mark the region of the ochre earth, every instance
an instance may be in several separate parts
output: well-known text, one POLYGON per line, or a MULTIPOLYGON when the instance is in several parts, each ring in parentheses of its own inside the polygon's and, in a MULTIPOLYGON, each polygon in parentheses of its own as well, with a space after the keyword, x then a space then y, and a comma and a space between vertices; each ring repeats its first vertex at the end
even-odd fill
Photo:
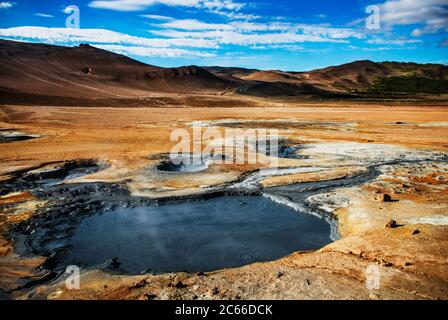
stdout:
MULTIPOLYGON (((20 257, 14 253, 12 242, 6 238, 11 225, 31 216, 46 203, 27 193, 0 196, 0 297, 23 299, 33 298, 54 299, 448 299, 448 163, 441 161, 384 167, 379 178, 362 186, 346 188, 313 199, 338 218, 341 239, 315 252, 298 252, 280 260, 202 274, 176 274, 129 276, 111 274, 96 270, 82 272, 80 290, 67 290, 63 279, 51 282, 45 281, 46 272, 37 268, 45 261, 45 257, 20 257), (381 284, 377 291, 366 288, 366 269, 373 264, 379 268, 381 284), (20 288, 31 276, 33 280, 44 280, 29 288, 20 288), (380 194, 392 195, 392 202, 378 201, 380 194), (397 220, 398 228, 385 228, 390 219, 397 220)), ((174 144, 170 141, 171 130, 190 127, 193 121, 207 122, 223 128, 219 121, 241 121, 241 127, 271 127, 279 130, 280 134, 298 144, 314 146, 304 150, 314 157, 306 159, 281 159, 280 165, 309 168, 318 167, 324 170, 268 178, 260 182, 265 186, 275 186, 301 182, 335 179, 355 174, 365 169, 363 165, 346 158, 342 160, 319 149, 318 145, 333 144, 346 148, 378 148, 393 153, 395 148, 417 152, 448 152, 448 111, 445 107, 429 106, 351 105, 343 103, 308 105, 272 103, 253 100, 251 108, 206 108, 190 105, 183 107, 149 108, 115 107, 111 108, 24 106, 0 106, 0 128, 42 135, 39 139, 0 144, 0 181, 8 179, 8 175, 15 171, 34 168, 47 163, 79 159, 97 159, 111 164, 108 169, 76 181, 111 181, 121 183, 135 194, 153 198, 200 193, 207 187, 235 181, 259 166, 231 165, 213 165, 204 172, 173 177, 156 175, 147 170, 156 164, 158 155, 168 153, 174 144)))

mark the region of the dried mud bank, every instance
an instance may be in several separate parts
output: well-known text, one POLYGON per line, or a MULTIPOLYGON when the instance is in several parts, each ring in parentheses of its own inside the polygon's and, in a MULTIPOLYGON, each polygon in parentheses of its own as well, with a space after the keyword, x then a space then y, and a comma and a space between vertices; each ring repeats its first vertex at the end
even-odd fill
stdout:
MULTIPOLYGON (((37 131, 48 138, 11 143, 7 146, 20 146, 26 157, 41 160, 42 148, 38 141, 58 142, 57 157, 46 162, 18 161, 3 147, 9 168, 2 178, 0 198, 0 294, 2 298, 27 299, 375 299, 448 299, 448 228, 447 224, 448 192, 448 164, 443 143, 438 137, 445 134, 444 126, 420 126, 418 120, 403 119, 413 125, 398 125, 396 119, 386 119, 393 124, 372 125, 355 120, 295 121, 278 120, 280 111, 250 114, 258 121, 229 120, 232 115, 208 122, 223 129, 227 123, 242 128, 278 128, 288 151, 278 159, 279 169, 274 170, 251 166, 225 166, 210 159, 207 165, 196 170, 166 166, 169 144, 159 137, 140 152, 141 144, 125 148, 124 156, 115 149, 142 135, 153 135, 161 130, 159 124, 141 123, 130 112, 129 121, 139 123, 134 130, 89 129, 95 153, 103 160, 85 165, 86 171, 72 173, 71 169, 55 176, 41 173, 65 166, 58 159, 78 159, 70 150, 78 148, 85 159, 94 158, 84 145, 89 143, 77 123, 87 121, 81 117, 97 111, 77 112, 69 139, 64 140, 63 128, 37 131), (78 232, 89 232, 118 214, 128 223, 127 217, 142 215, 138 208, 155 207, 163 213, 163 208, 191 203, 198 204, 219 202, 236 196, 236 207, 251 205, 246 199, 254 196, 263 208, 276 208, 277 215, 291 213, 313 217, 324 223, 328 243, 303 251, 293 248, 277 257, 264 258, 253 254, 243 255, 238 267, 206 272, 191 272, 159 272, 139 266, 130 272, 126 259, 117 259, 118 245, 110 240, 112 256, 86 263, 82 270, 80 290, 68 290, 65 286, 66 275, 63 271, 78 232), (380 290, 366 289, 366 269, 371 265, 378 267, 381 278, 380 290), (104 149, 104 130, 117 140, 104 149), (82 141, 81 147, 74 143, 76 137, 82 141), (395 135, 389 136, 393 126, 395 135)), ((189 125, 192 115, 185 112, 185 123, 189 125)), ((59 110, 58 118, 67 117, 65 111, 59 110)), ((310 115, 307 111, 299 114, 305 119, 310 115)), ((382 113, 379 122, 391 114, 382 113)), ((366 117, 363 110, 358 117, 366 117)), ((213 118, 206 112, 205 118, 213 118)), ((274 217, 264 216, 266 221, 274 217)), ((181 224, 172 223, 171 228, 181 224)))

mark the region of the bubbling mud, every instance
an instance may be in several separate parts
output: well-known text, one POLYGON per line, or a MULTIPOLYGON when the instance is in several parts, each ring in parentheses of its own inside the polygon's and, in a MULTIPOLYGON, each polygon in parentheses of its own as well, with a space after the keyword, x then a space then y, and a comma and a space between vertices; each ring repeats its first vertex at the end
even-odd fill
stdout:
POLYGON ((210 164, 210 158, 203 159, 200 155, 198 156, 179 157, 178 159, 174 159, 174 161, 170 160, 164 160, 160 162, 157 166, 157 170, 163 172, 170 172, 191 173, 204 171, 208 169, 210 164))

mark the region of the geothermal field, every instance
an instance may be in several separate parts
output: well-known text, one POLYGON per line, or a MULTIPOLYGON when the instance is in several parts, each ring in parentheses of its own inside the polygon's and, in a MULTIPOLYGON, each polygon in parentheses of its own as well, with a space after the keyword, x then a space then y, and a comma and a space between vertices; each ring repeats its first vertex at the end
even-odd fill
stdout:
POLYGON ((3 294, 15 298, 43 298, 138 299, 150 296, 157 299, 192 298, 232 299, 269 298, 371 298, 372 293, 365 286, 365 270, 369 264, 377 264, 384 275, 382 288, 375 292, 375 298, 447 298, 447 246, 448 168, 447 157, 448 115, 443 107, 325 106, 276 105, 268 107, 211 109, 205 108, 109 108, 2 106, 1 119, 4 140, 1 144, 1 241, 0 280, 3 294), (188 127, 194 119, 221 128, 230 124, 245 127, 277 127, 283 138, 296 148, 290 155, 279 159, 279 169, 274 172, 244 165, 209 164, 192 172, 160 167, 170 149, 170 128, 188 127), (83 290, 65 290, 64 268, 71 264, 83 265, 83 290), (396 220, 397 228, 386 228, 389 220, 396 220))
POLYGON ((247 70, 237 76, 224 68, 157 68, 86 45, 73 48, 0 41, 0 298, 7 299, 448 299, 448 108, 446 94, 380 94, 367 91, 355 93, 343 84, 367 88, 376 69, 395 75, 409 69, 448 80, 447 66, 436 65, 380 64, 367 61, 291 76, 284 82, 285 72, 247 70), (188 161, 176 162, 169 156, 175 143, 171 136, 176 130, 193 135, 198 126, 201 133, 211 128, 220 137, 202 136, 198 149, 191 148, 188 161), (252 149, 246 143, 228 146, 228 130, 276 132, 277 137, 268 144, 255 142, 252 149), (73 291, 67 284, 67 266, 78 266, 82 287, 73 291), (237 154, 249 156, 249 152, 263 160, 252 163, 235 161, 237 154), (370 272, 377 273, 378 287, 369 286, 370 272), (267 152, 274 143, 279 147, 276 154, 267 152), (207 148, 215 151, 205 156, 201 153, 207 148))

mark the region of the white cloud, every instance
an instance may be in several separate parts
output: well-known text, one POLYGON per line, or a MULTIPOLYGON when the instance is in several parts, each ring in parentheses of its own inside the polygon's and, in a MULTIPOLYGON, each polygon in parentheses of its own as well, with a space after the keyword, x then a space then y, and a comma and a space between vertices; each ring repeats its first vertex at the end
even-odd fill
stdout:
POLYGON ((27 41, 63 45, 76 45, 82 43, 86 43, 106 49, 125 54, 145 56, 166 56, 170 57, 186 55, 201 57, 215 56, 209 50, 224 48, 231 45, 260 49, 262 48, 295 51, 304 50, 300 43, 346 43, 353 39, 362 39, 364 35, 355 29, 347 28, 335 28, 323 25, 313 25, 297 24, 289 22, 279 22, 259 23, 243 21, 232 21, 228 23, 208 23, 194 19, 182 20, 176 20, 170 17, 155 15, 144 15, 145 18, 158 20, 155 29, 149 31, 153 35, 148 37, 139 37, 104 29, 84 29, 52 28, 28 26, 0 29, 0 37, 18 41, 27 41), (205 48, 209 52, 204 52, 205 48))
POLYGON ((0 9, 8 9, 15 5, 15 3, 11 2, 0 2, 0 9))
POLYGON ((283 49, 292 52, 304 52, 308 50, 306 47, 293 44, 277 44, 275 45, 268 45, 270 46, 262 45, 257 45, 250 47, 251 49, 258 50, 262 50, 283 49))
POLYGON ((224 24, 207 23, 193 19, 187 19, 183 20, 175 20, 160 24, 153 25, 165 29, 172 29, 192 31, 205 30, 210 30, 217 31, 228 30, 244 32, 262 32, 277 31, 308 34, 321 35, 333 38, 348 38, 352 37, 357 38, 361 38, 365 36, 362 33, 354 29, 348 28, 336 28, 319 25, 312 25, 298 24, 287 22, 274 22, 262 23, 235 21, 224 24))
POLYGON ((372 44, 392 45, 401 45, 399 46, 410 44, 415 44, 423 42, 421 40, 411 39, 412 40, 406 39, 382 39, 378 38, 376 39, 371 39, 367 41, 367 43, 372 44))
POLYGON ((93 45, 95 47, 120 54, 127 55, 145 57, 165 57, 169 58, 186 57, 194 57, 209 58, 217 56, 212 53, 181 49, 171 48, 156 48, 133 46, 111 45, 93 45))
POLYGON ((174 18, 166 16, 160 15, 153 15, 148 14, 144 15, 139 15, 142 17, 147 18, 153 20, 167 21, 171 21, 175 19, 174 18))
POLYGON ((141 11, 151 6, 158 4, 162 4, 170 6, 179 6, 192 7, 197 6, 200 1, 198 0, 96 0, 89 3, 89 7, 103 9, 119 11, 141 11))
POLYGON ((46 18, 54 18, 54 16, 49 14, 40 13, 36 13, 33 15, 46 18))
POLYGON ((337 28, 327 27, 320 25, 307 25, 282 22, 259 23, 239 21, 235 21, 225 24, 208 23, 192 19, 185 20, 175 20, 155 25, 163 30, 153 30, 149 32, 159 36, 175 38, 208 39, 212 39, 221 45, 234 45, 249 46, 281 44, 292 44, 300 42, 345 42, 350 38, 362 39, 364 35, 356 30, 347 28, 337 28))
POLYGON ((177 47, 216 49, 223 45, 235 45, 248 46, 274 44, 292 44, 302 42, 344 42, 349 38, 358 38, 363 36, 350 29, 327 28, 319 26, 297 25, 297 26, 281 23, 261 24, 242 22, 234 22, 227 24, 209 24, 195 20, 179 20, 160 24, 161 27, 183 28, 183 30, 166 29, 150 31, 155 35, 164 36, 147 38, 134 36, 104 29, 82 29, 52 28, 28 26, 0 29, 0 36, 14 40, 37 41, 53 44, 77 44, 82 43, 119 45, 162 48, 177 47))
POLYGON ((180 39, 174 38, 170 39, 148 38, 137 37, 108 30, 102 29, 81 29, 59 28, 33 27, 14 27, 16 28, 0 29, 0 37, 17 41, 42 42, 49 44, 54 44, 65 45, 69 44, 74 45, 82 43, 88 43, 96 47, 121 54, 145 57, 199 57, 206 58, 215 56, 214 53, 185 49, 185 47, 204 48, 217 48, 216 42, 212 40, 194 39, 180 39))
POLYGON ((194 19, 187 19, 183 20, 175 20, 161 24, 155 25, 164 28, 168 28, 186 30, 229 30, 233 27, 229 26, 231 25, 225 24, 205 23, 194 19))
POLYGON ((244 3, 238 3, 234 2, 231 0, 207 0, 203 1, 200 1, 203 6, 208 9, 213 10, 221 10, 225 9, 230 10, 236 10, 236 11, 240 10, 244 7, 244 3))
POLYGON ((233 31, 214 31, 192 32, 185 32, 173 30, 165 30, 161 31, 153 31, 154 34, 158 34, 166 36, 181 37, 183 36, 187 38, 196 39, 194 38, 203 39, 214 39, 220 45, 233 45, 248 46, 261 45, 284 44, 290 44, 308 42, 312 42, 319 43, 324 42, 343 43, 348 41, 343 39, 329 38, 311 34, 302 34, 287 32, 257 33, 244 33, 233 31))
POLYGON ((241 13, 243 12, 225 11, 216 9, 214 10, 210 10, 211 13, 222 16, 230 20, 254 20, 262 18, 262 16, 251 14, 241 13))
POLYGON ((260 16, 252 14, 240 12, 247 4, 236 2, 233 0, 96 0, 90 2, 89 6, 93 8, 120 11, 142 11, 152 6, 159 4, 170 6, 176 6, 201 9, 207 12, 214 14, 219 15, 231 20, 251 20, 261 18, 260 16))
POLYGON ((180 47, 211 48, 217 48, 218 46, 216 41, 208 39, 198 39, 176 38, 165 39, 157 38, 146 38, 133 36, 104 29, 82 29, 60 28, 51 28, 43 27, 26 26, 19 27, 0 29, 0 37, 18 40, 39 41, 51 44, 89 43, 96 44, 115 44, 135 46, 157 47, 157 48, 180 47))
POLYGON ((447 0, 390 0, 378 5, 381 11, 381 21, 387 26, 391 27, 399 25, 420 25, 422 26, 413 30, 412 35, 417 37, 426 34, 436 33, 440 31, 448 32, 448 4, 447 0))

